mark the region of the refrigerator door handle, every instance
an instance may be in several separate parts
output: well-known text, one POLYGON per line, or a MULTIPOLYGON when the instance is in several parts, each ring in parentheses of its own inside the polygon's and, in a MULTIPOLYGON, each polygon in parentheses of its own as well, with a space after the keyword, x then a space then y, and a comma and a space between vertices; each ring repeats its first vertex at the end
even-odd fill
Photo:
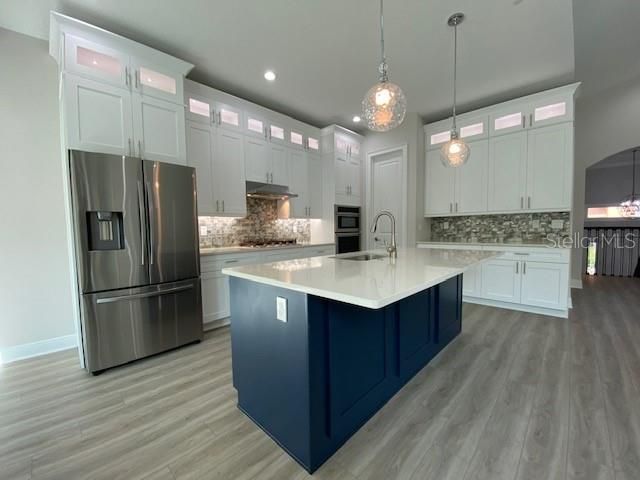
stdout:
POLYGON ((147 244, 146 233, 146 217, 144 207, 143 191, 144 187, 141 181, 138 181, 137 191, 138 195, 138 199, 139 221, 140 225, 141 245, 141 265, 145 265, 146 248, 147 244))
POLYGON ((149 264, 152 265, 154 264, 154 236, 153 229, 151 225, 152 218, 154 218, 154 210, 152 206, 153 202, 153 198, 151 196, 152 185, 150 181, 146 181, 145 195, 147 208, 148 219, 146 223, 146 227, 148 230, 148 246, 149 264))
POLYGON ((176 293, 187 290, 192 289, 194 285, 187 285, 185 286, 180 286, 152 292, 143 293, 111 297, 100 298, 96 300, 97 304, 113 303, 114 302, 132 300, 136 299, 153 297, 176 293))

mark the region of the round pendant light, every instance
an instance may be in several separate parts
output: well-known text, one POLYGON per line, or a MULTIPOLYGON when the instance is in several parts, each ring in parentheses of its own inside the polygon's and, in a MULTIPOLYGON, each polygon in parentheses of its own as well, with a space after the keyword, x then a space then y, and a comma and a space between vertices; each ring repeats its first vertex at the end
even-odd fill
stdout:
POLYGON ((457 60, 457 27, 465 19, 464 14, 460 13, 455 13, 449 17, 447 24, 454 29, 454 51, 453 74, 453 120, 450 140, 441 147, 440 154, 441 159, 444 165, 448 167, 459 167, 468 161, 470 154, 470 149, 464 140, 459 137, 456 121, 456 106, 457 60))
POLYGON ((379 82, 369 89, 362 102, 363 117, 369 129, 373 131, 381 132, 385 132, 397 127, 403 122, 406 114, 406 98, 401 88, 388 80, 388 68, 385 55, 384 42, 383 0, 380 0, 380 21, 381 43, 381 61, 378 69, 379 75, 379 82))
POLYGON ((637 149, 633 149, 633 154, 632 181, 632 191, 631 195, 627 197, 620 203, 619 208, 620 213, 622 217, 629 218, 640 218, 640 197, 636 193, 635 187, 636 171, 636 155, 637 149))

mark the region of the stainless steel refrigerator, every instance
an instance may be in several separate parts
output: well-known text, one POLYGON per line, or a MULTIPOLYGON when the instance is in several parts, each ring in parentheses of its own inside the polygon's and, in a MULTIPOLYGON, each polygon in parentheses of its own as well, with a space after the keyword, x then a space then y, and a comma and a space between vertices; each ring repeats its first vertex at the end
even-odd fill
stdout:
POLYGON ((199 271, 199 244, 197 226, 196 185, 194 168, 123 156, 75 151, 69 151, 76 258, 81 305, 81 322, 85 367, 93 373, 202 339, 202 313, 199 271))

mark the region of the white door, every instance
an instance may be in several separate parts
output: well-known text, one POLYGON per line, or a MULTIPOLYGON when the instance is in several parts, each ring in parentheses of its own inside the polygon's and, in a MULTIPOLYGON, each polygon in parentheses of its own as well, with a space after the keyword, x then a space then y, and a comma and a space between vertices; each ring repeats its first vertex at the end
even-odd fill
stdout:
POLYGON ((343 197, 348 195, 348 186, 350 182, 350 168, 348 162, 348 147, 346 142, 340 142, 336 141, 335 160, 334 159, 335 169, 335 191, 337 196, 343 197))
POLYGON ((481 279, 482 297, 488 299, 500 301, 504 302, 519 303, 521 296, 521 286, 520 261, 495 259, 487 262, 481 265, 482 278, 481 279))
POLYGON ((568 294, 567 290, 568 280, 568 265, 540 262, 522 262, 522 295, 521 302, 526 305, 555 309, 567 309, 568 294))
MULTIPOLYGON (((368 225, 371 225, 376 214, 384 210, 389 211, 394 215, 396 222, 396 242, 398 246, 405 246, 405 240, 403 232, 404 222, 403 199, 406 194, 403 187, 403 150, 397 150, 392 152, 378 155, 371 157, 370 179, 371 187, 368 217, 368 225)), ((379 219, 377 231, 368 235, 369 241, 369 248, 381 248, 391 243, 391 220, 385 215, 379 219)))
POLYGON ((542 209, 569 210, 571 205, 571 197, 573 148, 573 123, 565 123, 529 130, 528 135, 527 192, 526 208, 538 210, 542 209))
POLYGON ((308 216, 312 218, 322 218, 323 200, 323 170, 322 161, 320 155, 307 154, 308 162, 308 206, 308 216))
POLYGON ((133 111, 135 146, 137 154, 140 158, 184 165, 186 164, 185 117, 184 106, 175 104, 161 99, 133 94, 133 111))
POLYGON ((207 323, 230 316, 230 305, 229 284, 228 277, 219 271, 203 272, 201 276, 202 303, 203 313, 203 323, 207 323))
POLYGON ((299 196, 289 200, 290 204, 290 217, 297 218, 303 218, 308 216, 309 198, 309 172, 307 156, 305 152, 290 149, 289 156, 290 188, 292 192, 299 196))
POLYGON ((444 215, 453 213, 454 207, 454 187, 455 169, 444 166, 440 159, 440 150, 428 150, 426 156, 425 181, 425 215, 444 215))
POLYGON ((217 212, 215 206, 215 200, 213 196, 213 172, 212 167, 214 147, 211 127, 190 121, 187 124, 187 165, 196 169, 197 191, 197 203, 199 215, 215 215, 217 212))
POLYGON ((288 160, 288 154, 289 150, 284 145, 276 144, 269 144, 270 163, 270 167, 272 183, 278 185, 289 186, 290 182, 288 160))
POLYGON ((128 90, 70 75, 66 75, 64 83, 64 100, 65 108, 67 144, 72 149, 103 153, 123 155, 132 155, 133 136, 131 94, 128 90))
POLYGON ((244 147, 246 180, 250 181, 266 183, 271 183, 271 172, 269 167, 270 161, 270 151, 268 142, 266 140, 249 136, 244 136, 244 147))
POLYGON ((475 266, 465 271, 463 275, 463 295, 471 297, 481 297, 481 265, 479 266, 475 266))
POLYGON ((245 179, 243 135, 234 131, 222 129, 217 129, 213 165, 214 187, 214 197, 219 203, 219 213, 226 216, 246 216, 246 188, 245 179))
POLYGON ((487 204, 488 200, 487 189, 487 174, 489 161, 488 144, 488 140, 480 140, 469 143, 470 152, 470 156, 466 164, 455 169, 456 182, 455 185, 455 203, 454 212, 467 214, 474 213, 482 213, 487 211, 487 204))
POLYGON ((525 202, 527 153, 527 131, 521 131, 516 133, 490 138, 489 143, 489 167, 488 190, 488 210, 492 212, 503 212, 520 211, 526 208, 525 202))

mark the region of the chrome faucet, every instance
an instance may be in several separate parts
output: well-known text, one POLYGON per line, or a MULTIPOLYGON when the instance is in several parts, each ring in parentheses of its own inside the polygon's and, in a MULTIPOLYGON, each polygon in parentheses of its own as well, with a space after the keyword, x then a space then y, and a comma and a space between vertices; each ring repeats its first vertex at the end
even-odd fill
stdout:
POLYGON ((391 258, 397 258, 396 233, 396 223, 394 215, 389 211, 383 210, 378 213, 375 218, 372 225, 371 229, 371 233, 376 233, 377 229, 378 220, 383 216, 388 216, 391 221, 391 244, 386 246, 386 250, 391 258))

